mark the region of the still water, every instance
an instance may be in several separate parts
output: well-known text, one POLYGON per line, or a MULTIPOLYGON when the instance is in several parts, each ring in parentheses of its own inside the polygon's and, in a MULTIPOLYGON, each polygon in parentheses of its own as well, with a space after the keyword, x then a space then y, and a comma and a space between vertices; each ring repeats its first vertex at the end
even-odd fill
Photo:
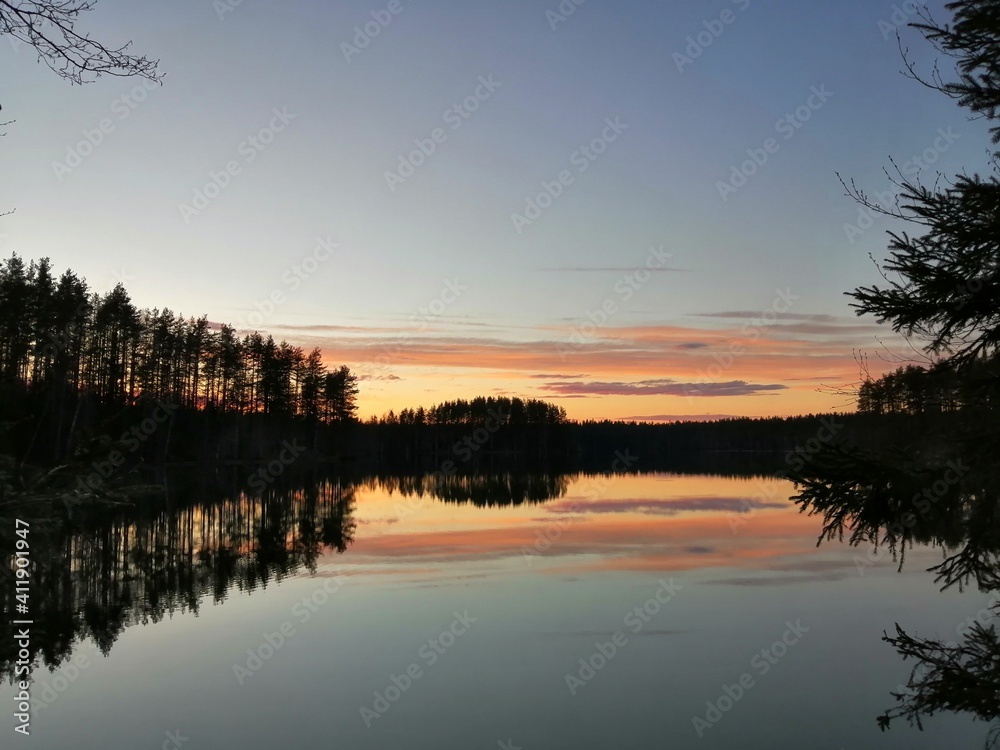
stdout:
POLYGON ((319 482, 307 489, 200 498, 197 490, 172 489, 172 501, 141 513, 112 514, 82 530, 36 546, 37 649, 30 739, 13 732, 13 688, 3 683, 2 747, 235 749, 257 747, 432 748, 548 750, 558 748, 793 748, 828 749, 978 747, 988 728, 952 714, 932 717, 921 732, 900 724, 881 734, 875 721, 910 670, 880 635, 900 621, 911 632, 950 640, 988 601, 978 592, 940 591, 925 569, 941 561, 941 550, 909 549, 902 572, 890 557, 836 543, 815 544, 822 524, 789 501, 793 485, 776 478, 658 474, 471 477, 437 487, 419 478, 319 482))

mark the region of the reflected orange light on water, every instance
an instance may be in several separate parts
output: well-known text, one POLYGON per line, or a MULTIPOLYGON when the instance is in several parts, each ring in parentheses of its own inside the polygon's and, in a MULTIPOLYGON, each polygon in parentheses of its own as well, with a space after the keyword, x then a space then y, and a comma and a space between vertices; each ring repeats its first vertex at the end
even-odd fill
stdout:
POLYGON ((815 554, 814 541, 819 530, 817 520, 801 514, 789 497, 795 492, 792 483, 781 479, 662 474, 575 476, 561 496, 542 502, 486 508, 469 503, 445 502, 430 495, 405 494, 378 486, 358 490, 355 516, 359 526, 355 541, 341 562, 347 566, 405 562, 410 564, 497 561, 505 558, 518 559, 531 567, 564 574, 601 570, 673 571, 709 567, 733 566, 765 568, 780 557, 815 554))

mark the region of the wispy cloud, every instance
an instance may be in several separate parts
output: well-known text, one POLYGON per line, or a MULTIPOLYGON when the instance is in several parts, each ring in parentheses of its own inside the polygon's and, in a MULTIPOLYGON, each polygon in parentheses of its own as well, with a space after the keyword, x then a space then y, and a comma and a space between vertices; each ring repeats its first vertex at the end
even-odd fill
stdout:
POLYGON ((835 573, 831 572, 792 576, 735 577, 707 581, 707 584, 746 587, 765 587, 791 585, 842 580, 850 576, 848 572, 835 573))
POLYGON ((621 418, 626 421, 649 422, 703 422, 716 421, 724 419, 736 418, 738 415, 726 414, 703 414, 687 415, 665 414, 656 414, 652 415, 634 415, 621 418))
MULTIPOLYGON (((780 314, 780 320, 831 323, 855 319, 851 318, 846 318, 825 314, 813 314, 786 312, 780 314)), ((761 311, 744 310, 740 311, 724 311, 694 314, 694 317, 702 317, 722 319, 733 319, 752 320, 761 316, 761 311)))
POLYGON ((772 391, 786 390, 787 386, 780 384, 758 384, 737 380, 727 382, 685 383, 667 379, 655 379, 633 382, 602 382, 598 381, 552 382, 541 386, 542 390, 565 396, 578 396, 582 395, 605 396, 611 395, 624 396, 628 395, 651 396, 661 395, 703 397, 740 396, 754 395, 772 391))
POLYGON ((690 269, 667 267, 658 267, 650 268, 643 266, 634 266, 630 267, 626 266, 616 267, 607 266, 603 267, 544 267, 537 269, 542 272, 556 272, 579 273, 593 272, 606 273, 627 273, 634 272, 641 269, 653 273, 659 273, 663 272, 674 273, 690 273, 690 269))
POLYGON ((766 502, 744 498, 728 497, 704 496, 678 499, 656 499, 652 498, 630 499, 612 499, 583 503, 566 500, 550 503, 544 507, 549 513, 560 514, 572 514, 641 513, 651 515, 675 515, 682 512, 748 512, 752 509, 775 508, 789 508, 789 503, 766 502))
MULTIPOLYGON (((775 337, 791 334, 810 337, 842 337, 857 334, 875 333, 886 330, 872 320, 859 319, 853 316, 848 317, 823 314, 813 314, 784 312, 774 320, 762 324, 775 337)), ((761 311, 743 310, 693 314, 693 317, 724 320, 761 321, 761 311)))

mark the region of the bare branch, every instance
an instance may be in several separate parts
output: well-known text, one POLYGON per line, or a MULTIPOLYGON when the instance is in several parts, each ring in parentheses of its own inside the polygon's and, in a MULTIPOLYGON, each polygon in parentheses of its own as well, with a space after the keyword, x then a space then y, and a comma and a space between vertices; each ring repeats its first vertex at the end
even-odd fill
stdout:
POLYGON ((76 23, 80 14, 93 9, 95 0, 27 0, 23 2, 0 1, 0 34, 8 34, 34 48, 40 60, 61 77, 75 84, 89 83, 101 75, 125 77, 138 76, 161 84, 163 75, 158 72, 159 61, 129 54, 130 42, 118 47, 109 47, 93 39, 90 35, 76 31, 76 23))

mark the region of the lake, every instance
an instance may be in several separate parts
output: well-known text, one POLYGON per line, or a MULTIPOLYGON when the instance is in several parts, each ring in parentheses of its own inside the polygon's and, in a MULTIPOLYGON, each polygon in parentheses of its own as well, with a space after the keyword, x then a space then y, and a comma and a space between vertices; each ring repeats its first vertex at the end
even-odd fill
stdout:
MULTIPOLYGON (((35 748, 232 748, 261 747, 432 748, 776 748, 845 749, 981 746, 988 728, 958 715, 937 715, 920 732, 901 724, 881 733, 874 718, 895 703, 889 693, 906 681, 910 668, 880 636, 899 622, 912 632, 950 640, 989 600, 977 591, 940 590, 926 569, 942 560, 940 549, 913 547, 901 572, 890 556, 834 542, 817 546, 821 519, 798 512, 791 483, 774 477, 665 473, 554 475, 497 474, 455 478, 442 487, 421 476, 318 480, 303 489, 271 489, 262 496, 211 491, 170 479, 167 499, 140 511, 110 512, 72 533, 35 536, 34 647, 60 666, 34 670, 30 745, 35 748)), ((14 689, 6 682, 0 732, 12 736, 14 689)))

